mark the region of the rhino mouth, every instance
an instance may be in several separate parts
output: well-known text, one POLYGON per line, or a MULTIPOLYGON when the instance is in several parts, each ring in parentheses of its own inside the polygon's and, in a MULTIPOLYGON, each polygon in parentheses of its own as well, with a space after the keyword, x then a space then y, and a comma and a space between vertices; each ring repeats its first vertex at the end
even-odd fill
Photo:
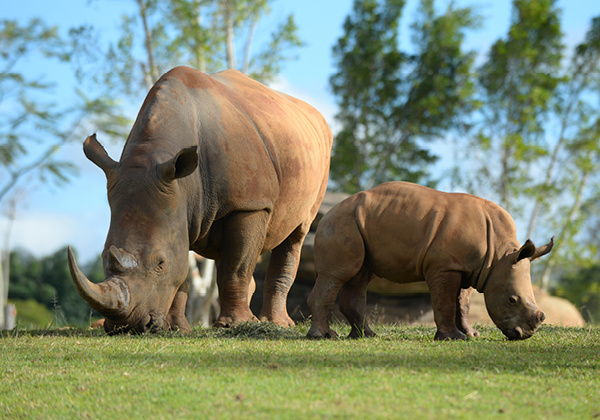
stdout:
POLYGON ((127 322, 120 322, 114 323, 107 320, 104 325, 106 331, 109 335, 128 334, 126 333, 142 334, 146 332, 150 332, 154 333, 166 328, 166 317, 161 314, 149 314, 141 318, 141 320, 133 323, 127 322))
POLYGON ((523 340, 529 338, 534 334, 535 330, 536 329, 528 330, 524 330, 523 328, 519 327, 515 327, 511 329, 502 330, 502 331, 507 338, 512 341, 519 340, 523 340))

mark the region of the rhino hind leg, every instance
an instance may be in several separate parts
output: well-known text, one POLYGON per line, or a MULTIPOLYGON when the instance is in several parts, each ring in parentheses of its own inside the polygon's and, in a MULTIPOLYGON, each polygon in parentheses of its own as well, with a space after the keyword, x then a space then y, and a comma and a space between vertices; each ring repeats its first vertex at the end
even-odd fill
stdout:
POLYGON ((283 326, 291 326, 295 325, 294 321, 289 317, 287 310, 287 296, 296 276, 300 258, 300 254, 303 241, 310 228, 310 223, 303 223, 290 234, 282 243, 272 250, 271 256, 264 284, 263 297, 263 304, 259 318, 262 321, 268 321, 283 326))
MULTIPOLYGON (((326 338, 338 336, 330 327, 330 317, 338 293, 343 285, 358 275, 363 269, 365 257, 365 245, 356 221, 354 213, 350 208, 346 215, 342 206, 335 214, 331 212, 322 219, 317 230, 315 238, 315 266, 317 274, 315 285, 308 298, 308 304, 311 310, 312 324, 307 334, 308 338, 326 338)), ((346 307, 351 319, 353 318, 349 308, 356 303, 347 302, 346 307)), ((347 301, 357 294, 346 291, 347 301)), ((352 285, 348 288, 352 292, 352 285)))
POLYGON ((371 329, 368 323, 366 313, 367 311, 366 298, 367 287, 372 278, 372 274, 367 268, 363 267, 359 273, 342 286, 340 301, 340 310, 346 318, 351 326, 351 331, 348 338, 357 338, 372 337, 376 335, 371 329))
POLYGON ((456 322, 456 317, 458 297, 460 292, 461 274, 457 272, 442 272, 426 279, 430 292, 435 322, 437 327, 437 331, 434 337, 435 340, 461 340, 468 339, 466 335, 458 329, 456 322))
POLYGON ((470 287, 466 289, 460 289, 459 294, 457 298, 456 317, 456 324, 459 330, 465 334, 469 337, 479 337, 480 333, 475 329, 471 325, 468 319, 469 310, 470 306, 470 300, 472 293, 474 289, 470 287))
POLYGON ((337 338, 338 334, 330 328, 330 318, 336 298, 343 282, 337 281, 333 279, 327 278, 322 275, 317 275, 315 284, 308 298, 308 302, 311 312, 311 327, 307 333, 307 337, 316 339, 327 338, 337 338))

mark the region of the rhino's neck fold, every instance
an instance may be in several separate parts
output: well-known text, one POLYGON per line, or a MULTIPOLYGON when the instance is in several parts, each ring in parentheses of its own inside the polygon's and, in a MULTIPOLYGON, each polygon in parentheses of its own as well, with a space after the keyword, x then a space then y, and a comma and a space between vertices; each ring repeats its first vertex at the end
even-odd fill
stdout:
POLYGON ((494 245, 494 235, 493 224, 488 216, 486 219, 486 251, 484 256, 478 273, 473 276, 472 286, 480 293, 484 293, 485 288, 491 273, 494 256, 497 250, 494 245))

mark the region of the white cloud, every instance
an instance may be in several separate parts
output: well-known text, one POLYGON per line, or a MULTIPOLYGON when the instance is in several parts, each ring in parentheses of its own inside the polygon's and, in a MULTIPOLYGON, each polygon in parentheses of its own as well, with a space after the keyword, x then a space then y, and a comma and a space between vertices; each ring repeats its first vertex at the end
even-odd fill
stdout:
MULTIPOLYGON (((81 262, 85 263, 99 254, 102 250, 108 223, 107 219, 95 224, 107 226, 102 234, 102 229, 90 229, 90 217, 78 217, 64 213, 45 212, 37 210, 30 212, 21 212, 13 223, 10 238, 11 249, 23 248, 39 258, 50 255, 66 245, 70 245, 76 249, 80 256, 81 262)), ((0 219, 0 224, 4 229, 7 225, 7 219, 0 219)))

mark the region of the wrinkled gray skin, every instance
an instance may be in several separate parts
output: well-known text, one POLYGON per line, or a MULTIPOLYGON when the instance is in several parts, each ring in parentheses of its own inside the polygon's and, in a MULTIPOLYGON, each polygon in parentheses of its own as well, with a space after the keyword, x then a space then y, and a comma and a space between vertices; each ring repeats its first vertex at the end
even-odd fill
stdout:
POLYGON ((426 281, 430 291, 437 330, 435 340, 462 339, 480 335, 468 322, 469 300, 474 288, 483 293, 490 317, 509 339, 524 339, 530 337, 544 320, 546 315, 536 306, 530 278, 530 262, 551 251, 553 241, 537 249, 529 239, 522 247, 517 240, 514 222, 508 213, 492 202, 467 194, 451 194, 404 182, 389 182, 347 198, 329 211, 319 223, 315 238, 315 263, 317 279, 308 301, 312 314, 312 325, 307 336, 314 338, 327 338, 338 336, 329 326, 329 318, 338 292, 341 288, 340 309, 352 326, 350 337, 374 336, 366 318, 366 291, 373 274, 398 283, 426 281))
POLYGON ((215 326, 225 327, 257 319, 249 308, 249 292, 252 288, 252 273, 260 254, 273 250, 265 284, 263 305, 259 318, 285 326, 294 325, 286 310, 286 298, 296 273, 301 245, 324 196, 327 184, 332 135, 323 117, 306 103, 270 89, 232 69, 210 76, 189 68, 177 67, 161 77, 147 96, 125 145, 119 162, 111 160, 93 134, 83 143, 86 156, 106 173, 111 222, 103 253, 105 281, 97 285, 86 279, 77 266, 73 253, 69 249, 69 265, 76 288, 86 301, 106 317, 104 328, 109 333, 166 328, 190 331, 184 314, 187 294, 188 249, 216 261, 221 312, 215 326))

